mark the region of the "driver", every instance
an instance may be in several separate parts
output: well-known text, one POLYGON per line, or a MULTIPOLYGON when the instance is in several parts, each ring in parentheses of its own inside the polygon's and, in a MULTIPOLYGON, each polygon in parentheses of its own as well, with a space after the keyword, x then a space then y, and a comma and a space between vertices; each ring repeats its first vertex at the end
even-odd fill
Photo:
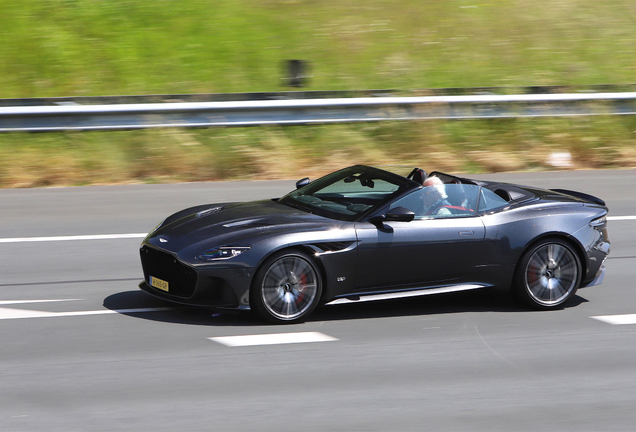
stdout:
POLYGON ((446 200, 448 196, 446 193, 444 183, 437 177, 433 176, 426 179, 423 184, 424 188, 422 194, 424 206, 424 215, 432 215, 440 217, 452 216, 452 214, 448 207, 451 204, 446 200))

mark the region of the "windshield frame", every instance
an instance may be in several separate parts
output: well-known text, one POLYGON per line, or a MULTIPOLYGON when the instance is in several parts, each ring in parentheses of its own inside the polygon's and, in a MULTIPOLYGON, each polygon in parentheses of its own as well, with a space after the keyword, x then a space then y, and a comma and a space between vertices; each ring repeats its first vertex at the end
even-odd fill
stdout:
POLYGON ((355 165, 334 172, 315 180, 303 187, 289 193, 278 200, 279 203, 294 208, 331 219, 353 222, 358 221, 394 199, 396 196, 401 195, 409 190, 421 187, 419 184, 402 176, 379 168, 362 165, 355 165), (377 202, 373 204, 368 208, 354 214, 346 214, 330 210, 298 200, 297 197, 302 196, 312 196, 323 189, 357 173, 367 174, 375 179, 380 179, 398 186, 396 190, 387 194, 377 202))

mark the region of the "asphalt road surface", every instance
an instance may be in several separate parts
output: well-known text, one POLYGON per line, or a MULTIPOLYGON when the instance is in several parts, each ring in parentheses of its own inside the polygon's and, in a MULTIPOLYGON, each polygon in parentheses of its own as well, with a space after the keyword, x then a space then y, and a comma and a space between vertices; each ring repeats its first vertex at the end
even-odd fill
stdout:
POLYGON ((629 314, 636 314, 636 218, 623 218, 636 215, 636 170, 487 175, 476 176, 539 186, 579 190, 602 197, 609 204, 612 248, 603 285, 580 290, 575 300, 562 310, 539 312, 525 310, 509 298, 478 291, 391 301, 325 307, 315 312, 306 324, 272 327, 248 315, 174 307, 137 290, 142 274, 137 250, 142 236, 172 212, 191 205, 279 196, 293 187, 294 181, 208 183, 10 190, 0 190, 0 431, 512 431, 634 431, 636 423, 636 327, 629 314), (616 325, 591 317, 612 316, 616 325))

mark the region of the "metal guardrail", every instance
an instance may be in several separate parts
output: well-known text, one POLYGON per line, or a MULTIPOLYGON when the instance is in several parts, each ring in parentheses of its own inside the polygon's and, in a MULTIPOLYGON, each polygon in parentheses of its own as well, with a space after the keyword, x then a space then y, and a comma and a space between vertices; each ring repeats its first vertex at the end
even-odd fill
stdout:
POLYGON ((241 101, 307 99, 370 97, 417 96, 449 96, 494 95, 553 94, 567 94, 636 92, 636 84, 621 84, 617 85, 590 85, 582 86, 578 85, 562 86, 526 86, 439 88, 408 90, 386 89, 353 90, 341 91, 336 90, 316 91, 290 91, 268 92, 233 93, 164 94, 106 96, 78 96, 0 99, 0 107, 37 106, 74 104, 85 105, 129 104, 146 103, 189 102, 218 102, 241 101))
MULTIPOLYGON (((371 89, 369 90, 334 91, 291 91, 269 92, 233 93, 166 94, 134 95, 102 96, 48 97, 32 98, 0 99, 0 107, 70 105, 68 104, 91 105, 129 104, 148 103, 193 102, 222 102, 304 99, 345 98, 363 97, 402 96, 425 95, 423 94, 406 94, 400 91, 391 89, 371 89)), ((470 92, 460 94, 474 94, 471 89, 435 89, 443 93, 429 95, 436 95, 459 94, 454 92, 463 90, 470 92)), ((603 90, 609 92, 636 91, 636 84, 603 90)), ((596 92, 590 88, 585 88, 585 91, 596 92)))
POLYGON ((381 94, 376 97, 220 101, 214 102, 171 102, 83 105, 70 101, 51 106, 10 106, 0 107, 0 132, 30 131, 106 130, 151 128, 162 127, 194 127, 280 125, 428 119, 482 119, 521 117, 612 115, 636 115, 636 92, 597 93, 445 96, 393 97, 381 94))

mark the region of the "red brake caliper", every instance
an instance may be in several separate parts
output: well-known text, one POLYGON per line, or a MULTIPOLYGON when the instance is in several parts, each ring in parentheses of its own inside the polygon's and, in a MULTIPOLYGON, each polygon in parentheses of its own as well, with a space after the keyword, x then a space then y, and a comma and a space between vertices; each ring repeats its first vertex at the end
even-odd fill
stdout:
POLYGON ((298 294, 296 298, 296 305, 298 306, 302 301, 305 295, 304 292, 304 287, 306 283, 307 278, 305 273, 302 273, 299 278, 299 284, 303 287, 302 289, 298 291, 298 294))

